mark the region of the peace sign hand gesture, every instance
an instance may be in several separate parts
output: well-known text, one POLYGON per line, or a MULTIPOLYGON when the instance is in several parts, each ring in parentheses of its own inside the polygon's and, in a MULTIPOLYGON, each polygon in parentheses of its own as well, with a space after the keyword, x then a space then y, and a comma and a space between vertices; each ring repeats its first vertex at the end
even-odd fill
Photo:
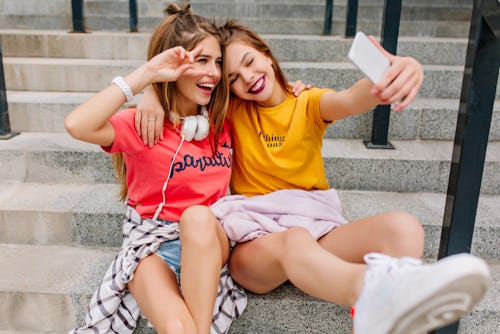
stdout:
POLYGON ((151 74, 150 83, 159 82, 172 82, 177 80, 183 74, 191 76, 200 76, 207 75, 208 72, 193 69, 193 64, 196 57, 203 51, 200 45, 191 51, 186 51, 181 45, 173 48, 165 50, 151 59, 146 63, 147 71, 151 74))

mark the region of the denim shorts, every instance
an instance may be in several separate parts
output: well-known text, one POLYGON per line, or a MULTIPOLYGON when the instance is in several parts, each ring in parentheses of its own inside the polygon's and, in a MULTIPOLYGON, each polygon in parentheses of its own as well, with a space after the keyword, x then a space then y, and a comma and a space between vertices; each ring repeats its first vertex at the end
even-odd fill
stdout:
MULTIPOLYGON (((174 272, 179 280, 180 276, 180 267, 181 247, 180 240, 178 237, 177 239, 169 240, 162 243, 160 245, 156 252, 156 254, 163 258, 163 259, 167 264, 174 272)), ((173 223, 168 221, 162 221, 166 224, 173 223)))
POLYGON ((180 263, 181 247, 180 240, 178 237, 177 239, 166 241, 161 243, 156 253, 157 254, 162 257, 169 267, 173 270, 179 280, 180 276, 180 263))

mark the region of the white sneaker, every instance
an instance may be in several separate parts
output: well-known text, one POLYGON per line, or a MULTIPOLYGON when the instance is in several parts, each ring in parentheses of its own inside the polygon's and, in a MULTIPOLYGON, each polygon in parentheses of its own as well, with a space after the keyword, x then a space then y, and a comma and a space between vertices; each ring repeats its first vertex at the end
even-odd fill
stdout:
POLYGON ((419 259, 407 258, 396 259, 382 254, 370 253, 365 256, 365 261, 368 265, 365 277, 364 288, 354 307, 354 334, 422 334, 454 322, 464 315, 470 312, 487 291, 490 280, 490 274, 487 264, 480 258, 467 254, 462 254, 450 256, 432 264, 423 264, 419 259))

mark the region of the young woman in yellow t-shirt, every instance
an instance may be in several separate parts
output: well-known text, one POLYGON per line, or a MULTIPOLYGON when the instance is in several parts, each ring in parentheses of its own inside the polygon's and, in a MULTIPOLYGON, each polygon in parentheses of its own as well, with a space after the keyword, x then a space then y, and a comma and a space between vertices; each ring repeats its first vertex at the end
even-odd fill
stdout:
MULTIPOLYGON (((230 258, 230 273, 239 284, 252 292, 261 294, 269 292, 288 280, 303 291, 315 297, 331 302, 350 306, 355 310, 354 327, 355 334, 423 333, 453 322, 471 310, 486 291, 489 281, 489 271, 484 261, 467 254, 458 255, 427 265, 420 264, 424 246, 424 232, 418 219, 409 213, 399 211, 382 213, 335 227, 317 239, 305 228, 292 226, 281 232, 267 232, 254 239, 238 243, 233 249, 230 258)), ((288 87, 284 75, 266 43, 254 31, 229 20, 221 29, 226 48, 226 63, 232 96, 228 111, 233 133, 233 173, 231 179, 231 194, 245 195, 254 200, 289 188, 307 192, 321 190, 330 192, 324 171, 321 150, 324 131, 331 122, 369 111, 378 104, 394 104, 394 111, 401 111, 416 97, 423 80, 423 68, 414 58, 394 56, 388 53, 372 38, 372 42, 390 58, 391 67, 376 85, 364 78, 348 89, 337 92, 331 89, 311 89, 295 96, 288 87)), ((157 117, 164 112, 158 108, 151 108, 152 98, 140 104, 142 120, 151 114, 157 117)), ((150 135, 144 140, 152 145, 155 132, 140 126, 138 130, 150 135)))

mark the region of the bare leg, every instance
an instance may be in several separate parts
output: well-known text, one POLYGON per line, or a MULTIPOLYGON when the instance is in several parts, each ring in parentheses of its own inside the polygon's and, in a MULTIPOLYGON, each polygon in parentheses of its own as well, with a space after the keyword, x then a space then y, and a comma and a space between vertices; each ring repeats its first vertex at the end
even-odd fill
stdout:
POLYGON ((128 287, 133 296, 137 302, 142 312, 155 328, 158 333, 163 334, 171 333, 196 334, 196 329, 195 324, 181 295, 178 286, 177 280, 174 273, 168 266, 161 257, 153 254, 141 260, 135 272, 133 280, 129 282, 128 287))
POLYGON ((248 242, 237 245, 233 251, 230 260, 230 271, 233 278, 246 289, 256 293, 266 293, 274 289, 288 279, 301 290, 315 297, 339 304, 348 305, 353 305, 360 293, 363 283, 365 265, 348 263, 322 248, 307 230, 300 228, 292 228, 284 232, 269 234, 248 242))
POLYGON ((202 206, 194 206, 187 209, 183 214, 180 220, 181 258, 181 284, 182 292, 188 308, 196 324, 199 334, 204 334, 210 331, 221 268, 226 264, 229 256, 229 242, 221 225, 208 207, 202 206))
POLYGON ((424 231, 419 221, 413 216, 405 212, 388 212, 381 214, 368 217, 349 223, 333 230, 319 240, 319 244, 328 251, 349 262, 359 263, 363 263, 363 256, 368 253, 373 252, 383 253, 395 257, 409 256, 419 258, 422 256, 424 247, 424 231))
POLYGON ((270 234, 236 246, 230 258, 230 271, 233 278, 245 288, 256 293, 268 293, 288 279, 301 290, 315 297, 339 304, 353 305, 360 293, 363 283, 365 266, 358 263, 363 263, 363 256, 370 252, 382 252, 394 256, 409 256, 420 257, 423 251, 423 229, 416 218, 404 212, 392 212, 366 218, 339 227, 317 241, 307 231, 300 228, 293 228, 285 232, 270 234))

